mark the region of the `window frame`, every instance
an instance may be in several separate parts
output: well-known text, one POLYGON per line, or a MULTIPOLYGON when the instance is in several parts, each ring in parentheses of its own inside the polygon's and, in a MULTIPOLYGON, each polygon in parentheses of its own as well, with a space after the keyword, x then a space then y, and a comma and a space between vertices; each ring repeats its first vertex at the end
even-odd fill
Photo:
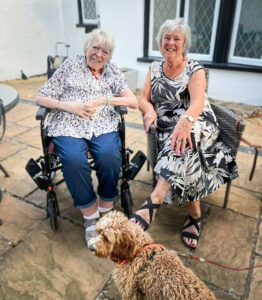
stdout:
POLYGON ((251 58, 250 58, 238 56, 235 56, 234 53, 236 42, 238 28, 241 12, 242 4, 242 0, 238 0, 237 3, 235 15, 232 32, 232 36, 229 51, 228 62, 231 63, 244 64, 258 66, 262 66, 262 56, 261 59, 251 58))
POLYGON ((86 19, 84 19, 83 8, 83 0, 77 0, 78 9, 79 23, 75 25, 77 26, 75 27, 80 27, 85 28, 85 33, 87 33, 100 26, 100 18, 99 18, 100 15, 99 0, 95 0, 96 2, 96 14, 98 17, 96 20, 86 19))
MULTIPOLYGON (((214 54, 215 43, 217 31, 218 22, 219 16, 219 12, 221 1, 222 0, 215 0, 215 9, 213 22, 212 27, 211 39, 210 48, 209 54, 205 54, 188 52, 188 57, 191 59, 195 59, 208 61, 212 61, 214 54)), ((191 0, 185 0, 184 18, 185 18, 186 23, 188 23, 189 11, 190 4, 191 0)))
MULTIPOLYGON (((156 37, 153 37, 153 31, 154 25, 153 27, 154 17, 154 8, 155 0, 151 0, 150 6, 149 19, 149 36, 148 40, 149 44, 149 51, 148 51, 150 56, 154 56, 157 57, 157 56, 161 57, 161 54, 159 50, 153 50, 152 44, 153 46, 153 39, 156 37)), ((181 0, 177 0, 176 9, 176 18, 179 17, 180 13, 181 0)))

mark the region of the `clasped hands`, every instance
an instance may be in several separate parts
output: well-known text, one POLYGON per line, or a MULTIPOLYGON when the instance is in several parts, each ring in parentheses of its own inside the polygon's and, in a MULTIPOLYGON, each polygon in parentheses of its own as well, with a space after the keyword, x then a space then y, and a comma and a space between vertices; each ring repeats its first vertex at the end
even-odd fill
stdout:
POLYGON ((92 100, 88 102, 83 104, 79 103, 71 103, 70 106, 70 112, 75 114, 81 117, 86 118, 91 118, 101 105, 106 103, 106 98, 97 98, 99 99, 92 100))
MULTIPOLYGON (((191 135, 192 123, 187 120, 188 119, 182 118, 181 117, 177 123, 171 136, 171 151, 175 151, 177 155, 183 155, 185 152, 186 144, 188 143, 190 148, 192 149, 193 148, 192 144, 191 135)), ((143 118, 144 120, 146 134, 147 132, 148 134, 151 124, 154 124, 155 127, 157 127, 157 115, 155 111, 150 111, 146 113, 145 113, 143 118)))

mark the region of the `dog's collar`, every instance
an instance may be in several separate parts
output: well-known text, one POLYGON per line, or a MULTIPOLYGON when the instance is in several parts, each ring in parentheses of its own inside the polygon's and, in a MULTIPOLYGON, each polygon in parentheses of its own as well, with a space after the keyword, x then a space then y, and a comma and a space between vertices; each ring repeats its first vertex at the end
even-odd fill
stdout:
MULTIPOLYGON (((152 249, 159 249, 159 247, 161 251, 165 250, 166 249, 163 245, 159 244, 152 243, 148 243, 146 244, 137 251, 132 258, 134 258, 139 254, 146 250, 151 248, 152 249)), ((125 265, 128 260, 129 259, 124 259, 119 262, 118 267, 121 268, 125 265)), ((151 259, 153 258, 150 255, 151 259)))

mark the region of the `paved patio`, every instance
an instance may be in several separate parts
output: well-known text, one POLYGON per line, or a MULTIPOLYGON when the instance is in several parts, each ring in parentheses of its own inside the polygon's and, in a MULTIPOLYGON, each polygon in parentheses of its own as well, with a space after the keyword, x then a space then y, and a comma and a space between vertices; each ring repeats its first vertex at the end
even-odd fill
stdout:
MULTIPOLYGON (((5 177, 0 171, 0 187, 5 189, 3 200, 0 204, 0 218, 4 221, 0 228, 0 299, 12 300, 17 299, 71 299, 121 299, 111 279, 112 270, 115 266, 111 261, 97 258, 88 252, 84 239, 81 216, 73 206, 71 198, 64 184, 60 185, 57 189, 61 214, 59 218, 59 229, 55 234, 51 231, 45 211, 46 194, 38 189, 25 170, 26 163, 31 157, 36 158, 41 155, 41 144, 38 123, 35 119, 36 106, 34 100, 38 88, 47 79, 43 77, 37 77, 27 80, 19 80, 6 82, 18 90, 21 100, 19 104, 7 114, 7 129, 5 137, 0 146, 0 161, 12 177, 5 177)), ((202 208, 206 219, 199 246, 195 252, 190 252, 183 245, 180 239, 180 232, 187 213, 186 208, 180 208, 175 205, 163 206, 156 220, 151 226, 150 231, 156 242, 182 253, 191 253, 232 268, 241 268, 262 264, 261 186, 262 178, 262 157, 258 157, 257 167, 254 178, 250 183, 248 179, 253 157, 246 147, 237 156, 239 165, 240 177, 234 181, 230 196, 229 209, 222 209, 225 187, 202 200, 202 208)), ((262 268, 240 271, 235 271, 219 267, 215 265, 182 258, 184 262, 214 291, 219 300, 240 299, 257 300, 262 298, 262 268)), ((140 112, 130 110, 126 118, 127 124, 127 145, 132 149, 146 151, 146 137, 143 131, 140 112)), ((151 190, 151 175, 145 166, 131 184, 132 194, 136 207, 147 197, 151 190)), ((262 143, 262 123, 260 118, 246 118, 247 127, 244 136, 257 143, 262 143)))

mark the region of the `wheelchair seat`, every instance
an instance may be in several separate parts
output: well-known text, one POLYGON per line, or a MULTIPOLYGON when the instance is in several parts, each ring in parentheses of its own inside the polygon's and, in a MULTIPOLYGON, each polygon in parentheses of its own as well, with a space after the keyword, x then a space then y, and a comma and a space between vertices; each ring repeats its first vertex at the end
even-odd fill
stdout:
MULTIPOLYGON (((47 129, 46 122, 48 114, 50 110, 41 106, 36 113, 36 120, 40 121, 40 127, 43 155, 36 159, 31 158, 26 165, 26 170, 40 189, 46 191, 47 195, 47 206, 46 204, 47 217, 50 217, 50 222, 51 228, 55 231, 58 227, 57 215, 60 215, 58 202, 55 190, 56 186, 64 182, 64 178, 56 182, 54 179, 54 174, 58 171, 62 169, 62 165, 58 156, 55 150, 55 147, 52 141, 52 138, 47 135, 47 129)), ((115 109, 120 115, 119 130, 121 142, 121 147, 120 151, 122 160, 120 176, 120 192, 121 206, 128 218, 132 216, 132 207, 133 203, 129 186, 129 182, 134 179, 146 160, 145 154, 139 149, 130 161, 130 157, 133 152, 130 148, 126 148, 125 139, 125 124, 124 115, 127 114, 127 108, 123 106, 116 106, 115 109)), ((94 161, 89 150, 87 156, 91 169, 94 169, 94 161)))

